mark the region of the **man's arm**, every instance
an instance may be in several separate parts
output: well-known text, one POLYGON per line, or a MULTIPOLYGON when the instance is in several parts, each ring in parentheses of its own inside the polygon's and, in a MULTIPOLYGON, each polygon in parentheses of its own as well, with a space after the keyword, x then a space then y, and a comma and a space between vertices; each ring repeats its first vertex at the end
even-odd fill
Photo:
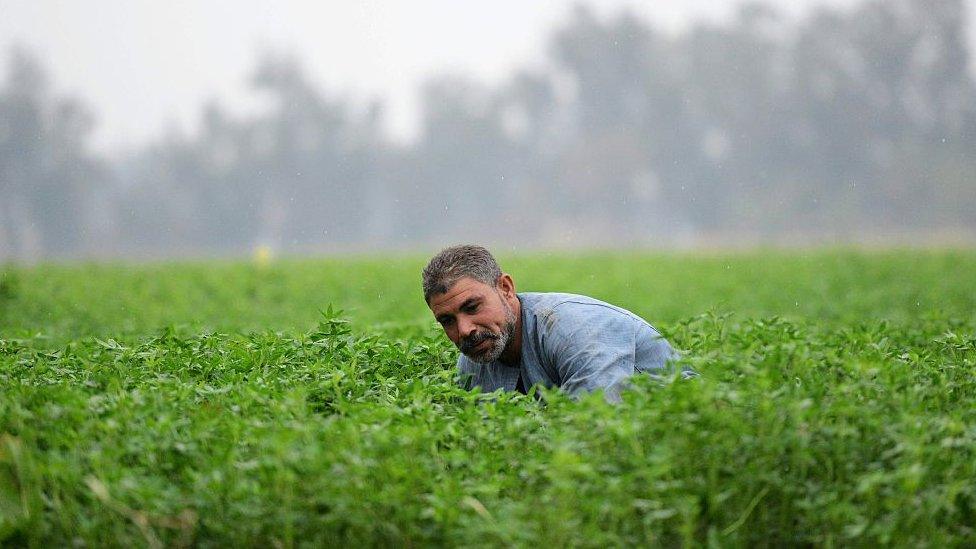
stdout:
POLYGON ((572 395, 603 388, 607 400, 613 402, 620 401, 619 391, 625 386, 626 380, 635 373, 638 359, 642 359, 640 371, 653 373, 658 370, 663 372, 672 353, 670 346, 662 337, 640 342, 640 356, 638 356, 638 337, 643 338, 650 329, 646 324, 616 310, 598 306, 584 305, 580 307, 556 307, 543 322, 547 329, 546 355, 560 377, 559 384, 562 389, 572 395))

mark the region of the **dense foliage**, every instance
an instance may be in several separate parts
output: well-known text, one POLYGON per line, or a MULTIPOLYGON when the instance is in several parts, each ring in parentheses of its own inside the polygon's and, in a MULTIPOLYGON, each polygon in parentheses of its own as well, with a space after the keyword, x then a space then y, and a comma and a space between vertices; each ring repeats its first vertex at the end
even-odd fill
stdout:
POLYGON ((425 316, 414 259, 293 261, 263 269, 243 264, 57 267, 7 270, 0 279, 0 544, 113 546, 478 545, 872 545, 940 546, 976 544, 976 292, 976 257, 971 253, 886 253, 820 252, 806 255, 769 252, 735 256, 528 256, 504 261, 523 289, 589 292, 641 312, 668 336, 702 377, 694 380, 655 382, 642 378, 620 406, 607 405, 597 394, 576 402, 554 392, 531 396, 466 393, 452 383, 455 350, 425 316), (326 307, 327 301, 356 309, 342 314, 326 307))

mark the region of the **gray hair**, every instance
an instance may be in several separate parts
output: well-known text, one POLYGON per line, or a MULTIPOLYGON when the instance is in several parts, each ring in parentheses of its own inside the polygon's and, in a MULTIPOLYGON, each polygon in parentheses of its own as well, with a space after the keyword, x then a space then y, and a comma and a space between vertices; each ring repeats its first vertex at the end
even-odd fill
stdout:
POLYGON ((422 282, 425 301, 429 303, 432 295, 446 293, 460 278, 469 277, 494 287, 502 272, 497 262, 488 250, 480 246, 474 245, 459 245, 446 248, 433 257, 423 271, 422 276, 422 282))

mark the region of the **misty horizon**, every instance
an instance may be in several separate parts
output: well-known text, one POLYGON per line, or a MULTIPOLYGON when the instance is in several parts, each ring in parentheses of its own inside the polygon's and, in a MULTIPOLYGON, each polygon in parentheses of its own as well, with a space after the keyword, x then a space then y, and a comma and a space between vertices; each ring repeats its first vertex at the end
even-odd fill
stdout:
POLYGON ((839 9, 817 8, 798 18, 761 4, 742 7, 732 19, 667 32, 635 12, 619 11, 609 16, 582 4, 543 36, 546 63, 525 62, 494 83, 457 70, 426 77, 420 87, 416 138, 407 141, 390 132, 388 104, 378 98, 352 98, 341 90, 325 88, 303 57, 271 50, 254 57, 242 91, 265 108, 246 113, 217 99, 196 105, 196 129, 172 128, 126 150, 106 154, 94 142, 101 113, 82 96, 64 92, 57 73, 29 48, 7 50, 0 98, 0 259, 27 261, 47 258, 239 255, 263 246, 281 253, 416 249, 464 240, 525 248, 650 246, 659 248, 821 243, 974 243, 976 108, 969 3, 960 0, 861 2, 839 9))

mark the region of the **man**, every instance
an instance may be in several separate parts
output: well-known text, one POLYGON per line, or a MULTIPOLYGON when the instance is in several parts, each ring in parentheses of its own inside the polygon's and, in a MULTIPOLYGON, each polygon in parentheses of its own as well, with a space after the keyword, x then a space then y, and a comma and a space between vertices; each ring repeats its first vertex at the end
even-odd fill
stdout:
MULTIPOLYGON (((573 395, 602 388, 607 401, 620 401, 619 392, 634 373, 666 374, 671 371, 669 360, 678 357, 665 339, 647 322, 629 311, 585 296, 557 293, 516 293, 513 278, 502 271, 488 250, 480 246, 464 245, 447 248, 430 260, 422 275, 425 300, 446 334, 459 349, 458 370, 470 387, 481 387, 486 393, 499 389, 522 392, 536 384, 559 388, 573 395)), ((686 369, 682 375, 695 375, 686 369)))

